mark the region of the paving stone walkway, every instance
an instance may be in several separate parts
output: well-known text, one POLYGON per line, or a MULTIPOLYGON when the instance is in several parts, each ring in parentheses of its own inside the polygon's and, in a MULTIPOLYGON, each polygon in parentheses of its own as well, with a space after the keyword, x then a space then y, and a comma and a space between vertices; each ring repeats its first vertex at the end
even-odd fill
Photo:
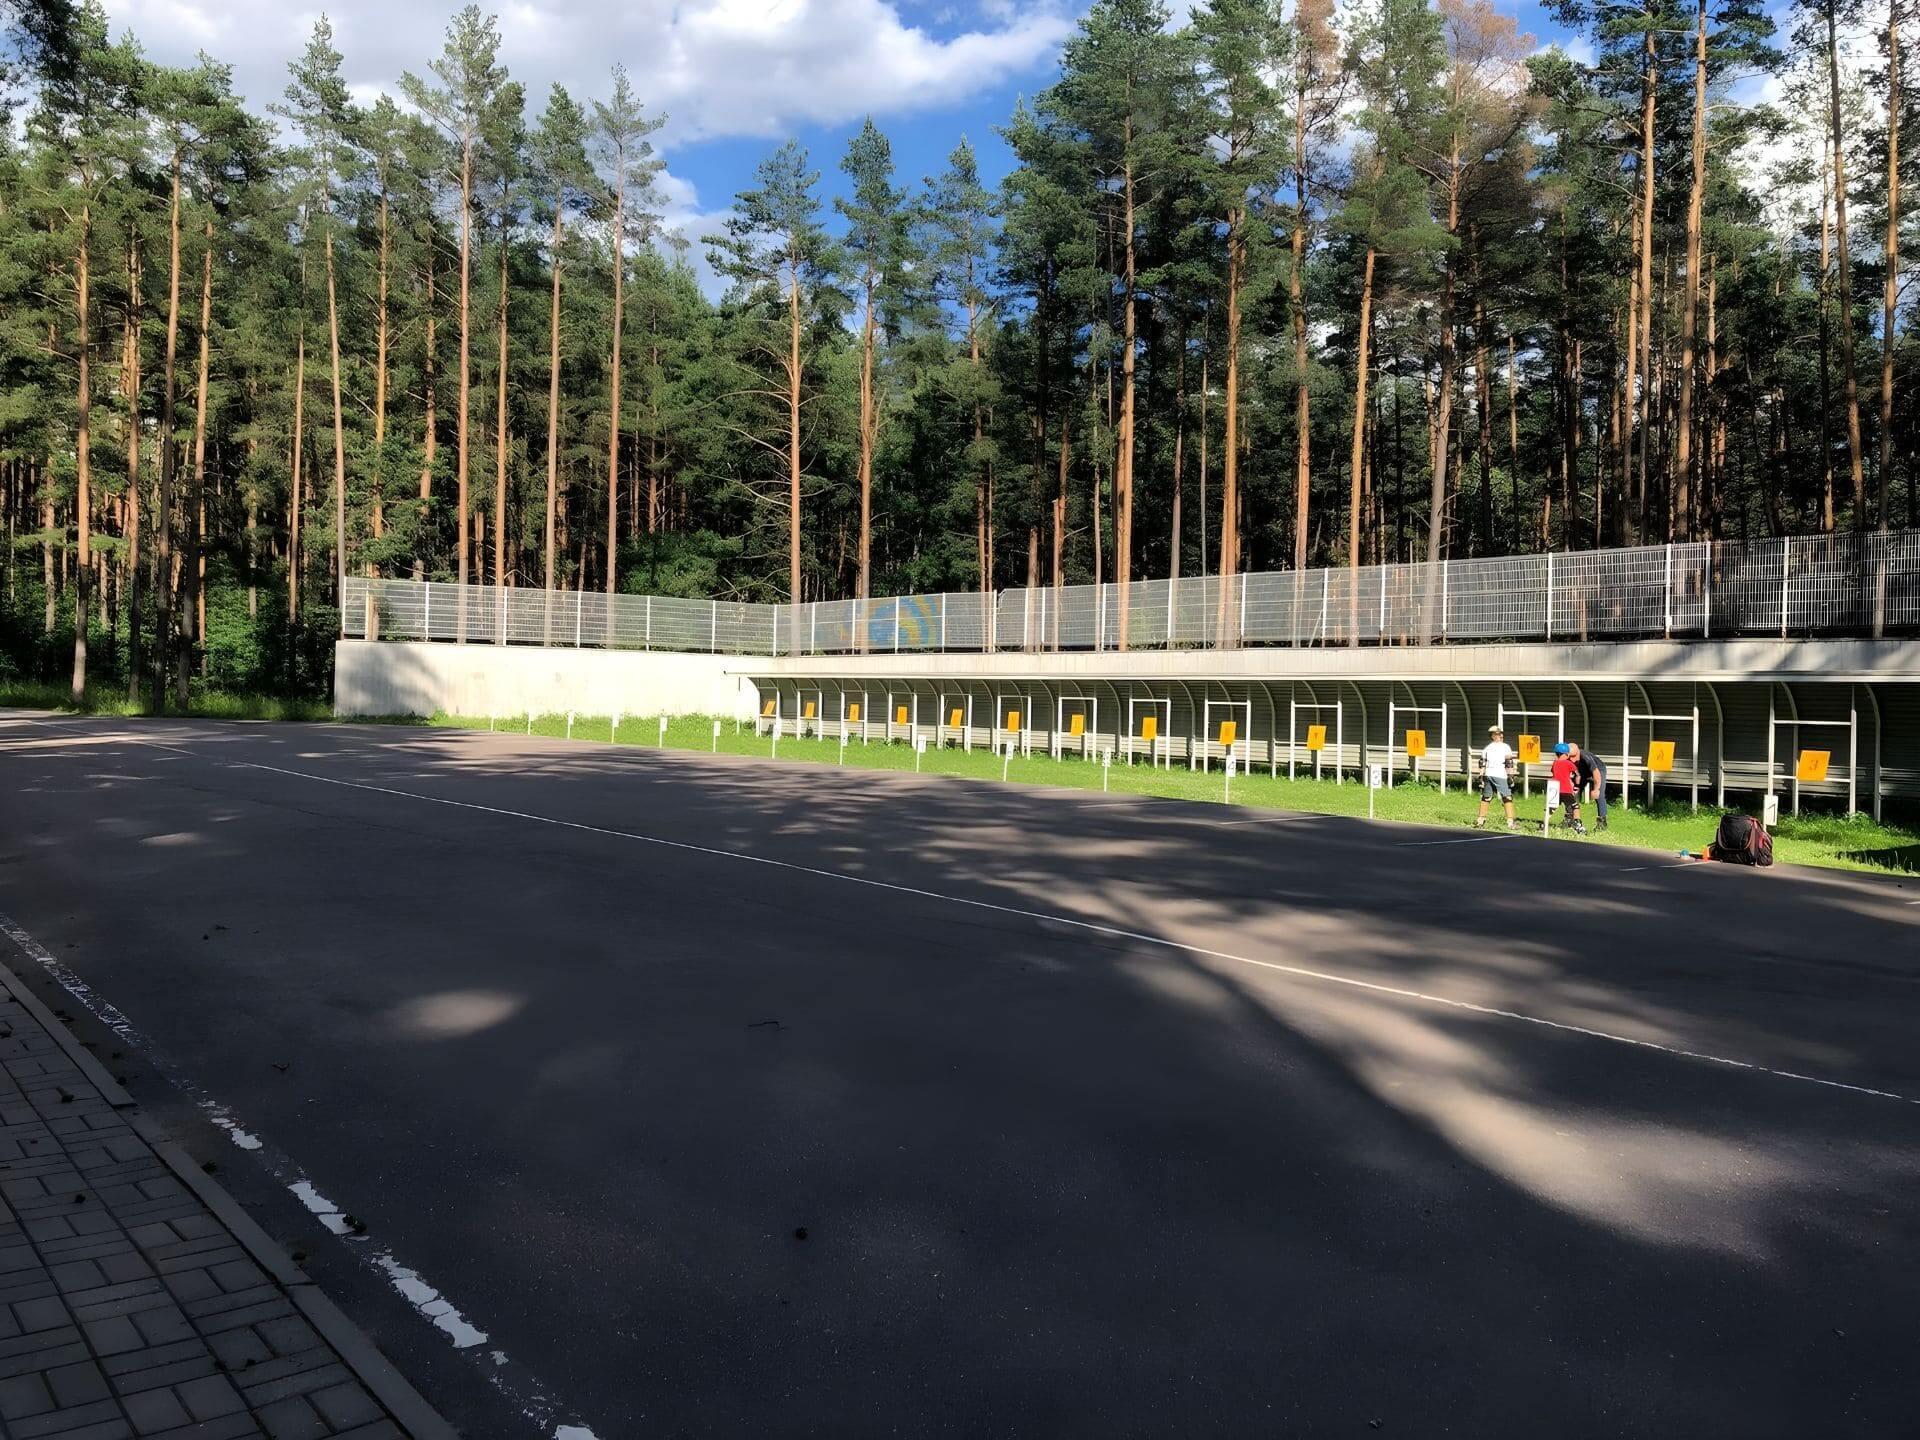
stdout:
POLYGON ((0 985, 0 1434, 15 1440, 116 1440, 120 1437, 303 1440, 313 1437, 396 1440, 448 1433, 442 1423, 400 1422, 361 1373, 385 1365, 308 1281, 272 1275, 236 1233, 230 1201, 186 1180, 161 1152, 166 1143, 120 1094, 110 1094, 48 1029, 46 1012, 12 986, 0 985))

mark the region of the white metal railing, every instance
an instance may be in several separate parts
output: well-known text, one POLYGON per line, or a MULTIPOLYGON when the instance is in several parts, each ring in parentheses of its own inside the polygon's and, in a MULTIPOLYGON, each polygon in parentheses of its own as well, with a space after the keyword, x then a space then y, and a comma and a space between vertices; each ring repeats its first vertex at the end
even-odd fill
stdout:
POLYGON ((1216 577, 1106 584, 777 604, 348 578, 342 584, 342 633, 345 638, 624 648, 759 655, 858 654, 1285 645, 1417 644, 1480 641, 1908 634, 1920 632, 1920 530, 1711 543, 1695 542, 1624 549, 1216 577))

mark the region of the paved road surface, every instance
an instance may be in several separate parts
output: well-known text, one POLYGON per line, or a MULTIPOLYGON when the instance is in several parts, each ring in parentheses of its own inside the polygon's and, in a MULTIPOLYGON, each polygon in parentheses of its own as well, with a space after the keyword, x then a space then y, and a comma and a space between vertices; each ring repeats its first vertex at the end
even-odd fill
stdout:
POLYGON ((428 730, 0 718, 0 905, 134 1035, 121 1064, 147 1104, 207 1105, 261 1148, 244 1154, 208 1127, 228 1181, 449 1417, 476 1436, 561 1435, 1904 1435, 1920 1409, 1913 1323, 1920 1244, 1920 886, 1848 876, 1675 866, 1644 852, 1115 797, 428 730))

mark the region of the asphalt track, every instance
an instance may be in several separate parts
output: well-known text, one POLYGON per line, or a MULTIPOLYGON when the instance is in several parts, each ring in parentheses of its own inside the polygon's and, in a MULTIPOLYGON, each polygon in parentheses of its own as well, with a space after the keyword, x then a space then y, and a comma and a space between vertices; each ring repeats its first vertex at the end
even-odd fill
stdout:
POLYGON ((0 717, 0 908, 123 1032, 74 1015, 147 1101, 196 1131, 226 1182, 467 1434, 516 1435, 1913 1435, 1920 1401, 1913 1326, 1920 1281, 1920 885, 1844 875, 1677 865, 1645 852, 1099 795, 450 731, 0 717), (293 1182, 358 1218, 367 1233, 336 1239, 288 1191, 293 1182), (203 1119, 211 1108, 261 1148, 243 1153, 203 1119))

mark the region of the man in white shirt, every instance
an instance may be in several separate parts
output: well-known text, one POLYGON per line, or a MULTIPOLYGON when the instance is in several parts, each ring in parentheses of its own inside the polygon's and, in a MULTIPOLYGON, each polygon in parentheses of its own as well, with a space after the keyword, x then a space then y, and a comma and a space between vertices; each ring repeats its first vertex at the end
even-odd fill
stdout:
POLYGON ((1507 829, 1517 829, 1510 780, 1510 774, 1513 752, 1505 742, 1502 727, 1496 725, 1489 728, 1489 740, 1482 752, 1481 798, 1475 828, 1484 828, 1489 804, 1497 793, 1503 804, 1507 829))

